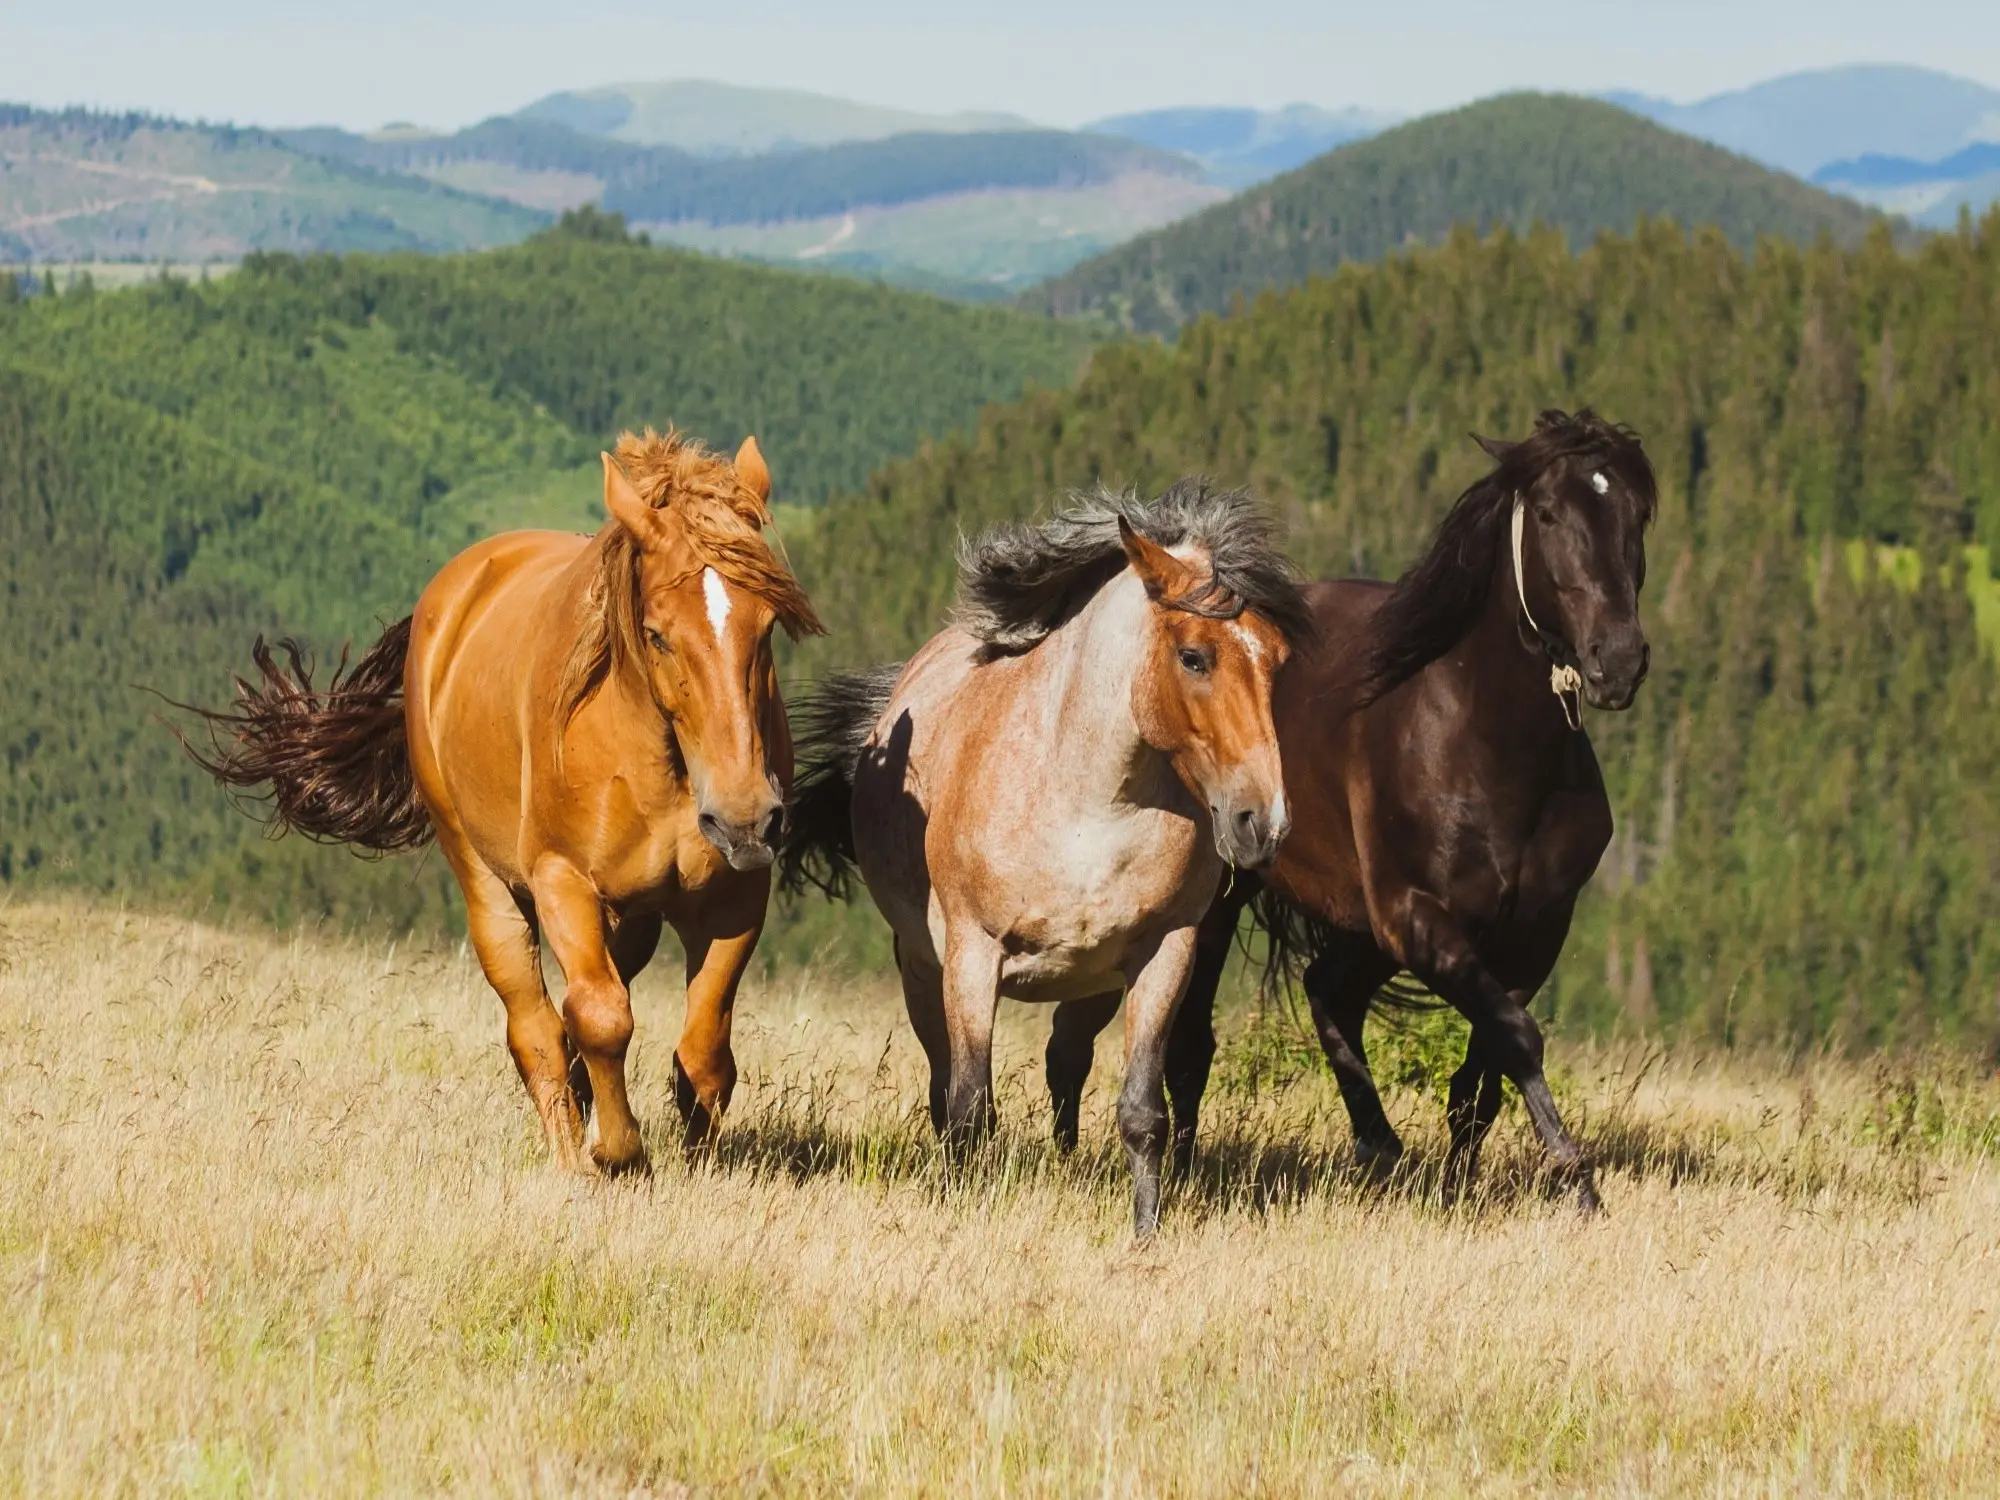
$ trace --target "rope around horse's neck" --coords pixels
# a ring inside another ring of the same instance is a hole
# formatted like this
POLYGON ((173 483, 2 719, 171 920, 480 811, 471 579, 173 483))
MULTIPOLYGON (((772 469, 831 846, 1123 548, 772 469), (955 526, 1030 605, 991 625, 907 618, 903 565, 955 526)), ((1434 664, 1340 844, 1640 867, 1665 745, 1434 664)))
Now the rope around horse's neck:
MULTIPOLYGON (((1524 616, 1547 655, 1550 636, 1535 620, 1527 600, 1523 559, 1525 512, 1523 499, 1517 494, 1514 499, 1511 520, 1512 559, 1518 599, 1524 616)), ((1551 654, 1550 688, 1558 700, 1570 729, 1574 731, 1581 728, 1582 679, 1576 666, 1555 662, 1551 654)))

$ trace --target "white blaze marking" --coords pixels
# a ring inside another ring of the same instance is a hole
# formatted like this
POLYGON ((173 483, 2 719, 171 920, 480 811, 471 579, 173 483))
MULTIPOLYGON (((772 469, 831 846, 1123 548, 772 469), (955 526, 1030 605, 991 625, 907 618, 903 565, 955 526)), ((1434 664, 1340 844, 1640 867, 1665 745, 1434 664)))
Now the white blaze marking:
POLYGON ((1609 482, 1601 471, 1591 473, 1590 482, 1595 492, 1601 495, 1608 494, 1609 482))
POLYGON ((1254 663, 1261 664, 1264 659, 1264 650, 1254 634, 1239 623, 1232 623, 1231 629, 1241 642, 1254 663))
POLYGON ((731 603, 726 586, 713 566, 703 569, 703 585, 707 614, 718 643, 723 640, 725 625, 731 610, 731 603))

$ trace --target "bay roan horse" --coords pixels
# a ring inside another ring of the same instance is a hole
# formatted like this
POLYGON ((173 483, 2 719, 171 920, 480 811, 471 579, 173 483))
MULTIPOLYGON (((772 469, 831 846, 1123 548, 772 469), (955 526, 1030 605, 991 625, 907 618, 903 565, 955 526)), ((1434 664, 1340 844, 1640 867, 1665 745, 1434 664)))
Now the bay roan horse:
MULTIPOLYGON (((1598 1202, 1590 1168, 1560 1119, 1543 1074, 1543 1036, 1527 1009, 1561 954, 1579 892, 1592 875, 1613 831, 1610 807, 1580 709, 1629 707, 1650 663, 1637 609, 1645 571, 1644 534, 1657 505, 1655 478, 1637 436, 1592 415, 1545 412, 1521 443, 1478 439, 1497 466, 1455 503, 1425 555, 1392 586, 1366 581, 1321 582, 1308 587, 1317 645, 1286 667, 1274 704, 1294 827, 1257 900, 1280 964, 1297 954, 1314 1024, 1351 1116, 1360 1164, 1384 1168, 1403 1152, 1368 1070, 1361 1029, 1372 999, 1404 971, 1471 1021, 1467 1059, 1450 1084, 1447 1190, 1463 1189, 1499 1105, 1502 1077, 1515 1081, 1542 1142, 1589 1208, 1598 1202)), ((1190 1165, 1199 1106, 1215 1049, 1212 1017, 1217 985, 1249 886, 1237 881, 1203 923, 1198 961, 1168 1049, 1177 1167, 1190 1165)), ((1059 1012, 1049 1058, 1059 1131, 1088 1070, 1090 1041, 1110 1017, 1101 1003, 1059 1012)))
POLYGON ((1196 928, 1229 864, 1257 868, 1272 859, 1289 823, 1270 708, 1272 678, 1307 625, 1301 592, 1264 516, 1245 496, 1184 479, 1150 504, 1100 493, 1042 524, 989 530, 963 552, 957 619, 905 665, 830 681, 799 706, 801 777, 781 869, 792 886, 807 880, 840 895, 855 864, 893 931, 908 1015, 930 1062, 932 1122, 953 1143, 992 1127, 991 1038, 1000 997, 1047 1002, 1126 993, 1126 1074, 1116 1116, 1135 1176, 1135 1229, 1144 1236, 1156 1226, 1168 1120, 1162 1078, 1166 1037, 1194 955, 1196 928))
POLYGON ((671 921, 686 953, 686 1020, 675 1056, 676 1095, 690 1149, 709 1139, 734 1087, 730 1026, 735 992, 761 930, 793 760, 771 652, 774 623, 796 636, 822 630, 805 593, 764 541, 770 478, 753 439, 730 462, 674 435, 624 436, 602 467, 608 522, 594 537, 532 530, 495 536, 456 556, 359 662, 316 691, 297 645, 285 641, 289 672, 257 642, 258 683, 240 680, 234 709, 207 715, 215 750, 197 758, 230 786, 267 792, 279 827, 378 850, 414 847, 434 836, 463 888, 469 933, 485 975, 505 1003, 509 1046, 559 1164, 610 1171, 643 1166, 646 1156, 626 1092, 625 1055, 634 1028, 628 988, 671 921), (539 954, 546 941, 567 981, 560 1015, 545 990, 539 954))

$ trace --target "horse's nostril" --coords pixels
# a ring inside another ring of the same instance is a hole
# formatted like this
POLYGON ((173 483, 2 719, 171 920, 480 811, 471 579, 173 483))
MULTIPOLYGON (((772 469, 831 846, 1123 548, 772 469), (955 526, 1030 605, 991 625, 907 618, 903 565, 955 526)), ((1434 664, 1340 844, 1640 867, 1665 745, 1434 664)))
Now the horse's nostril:
POLYGON ((784 831, 785 816, 782 807, 774 810, 765 818, 761 834, 763 842, 767 845, 774 847, 780 842, 784 831))
POLYGON ((704 812, 698 816, 698 829, 705 838, 720 847, 726 847, 726 829, 722 820, 714 813, 704 812))

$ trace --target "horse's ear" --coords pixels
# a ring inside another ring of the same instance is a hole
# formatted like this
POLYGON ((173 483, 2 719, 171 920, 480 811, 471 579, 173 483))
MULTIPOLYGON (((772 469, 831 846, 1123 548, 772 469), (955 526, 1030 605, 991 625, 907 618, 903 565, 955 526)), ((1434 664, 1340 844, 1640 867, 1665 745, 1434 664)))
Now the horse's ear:
POLYGON ((762 501, 768 503, 771 490, 771 476, 754 436, 747 436, 737 451, 733 464, 740 481, 762 501))
POLYGON ((1121 513, 1118 517, 1119 537, 1131 567, 1141 580, 1149 597, 1155 600, 1175 597, 1187 590, 1193 584, 1192 571, 1187 564, 1163 547, 1138 533, 1121 513))
POLYGON ((604 499, 607 512, 626 532, 643 545, 652 541, 657 531, 658 519, 652 508, 645 503, 609 452, 602 454, 604 477, 604 499))
POLYGON ((1475 433, 1470 436, 1478 446, 1497 462, 1502 462, 1520 445, 1507 440, 1486 437, 1475 433))

